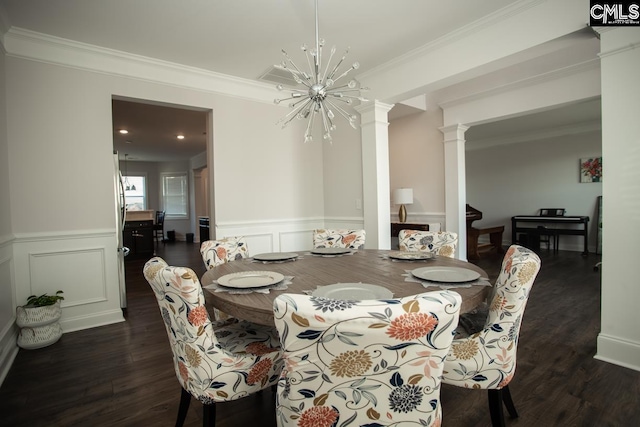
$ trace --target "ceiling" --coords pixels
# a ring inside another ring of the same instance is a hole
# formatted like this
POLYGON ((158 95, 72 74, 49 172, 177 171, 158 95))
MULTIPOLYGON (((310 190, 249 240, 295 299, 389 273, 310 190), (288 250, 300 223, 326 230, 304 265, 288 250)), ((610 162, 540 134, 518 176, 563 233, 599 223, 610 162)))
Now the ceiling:
MULTIPOLYGON (((40 33, 252 80, 259 80, 282 61, 281 49, 285 49, 299 66, 307 68, 300 46, 304 43, 313 46, 315 37, 314 1, 307 0, 109 0, 1 0, 0 16, 7 26, 40 33)), ((464 26, 479 22, 487 16, 513 6, 513 0, 452 0, 318 0, 319 34, 326 39, 325 58, 330 47, 336 45, 338 55, 350 48, 346 63, 359 62, 358 74, 366 72, 464 26)), ((173 160, 204 151, 206 146, 206 112, 186 110, 173 106, 146 105, 119 100, 114 102, 113 118, 114 130, 129 126, 131 133, 124 137, 114 132, 114 145, 118 151, 130 153, 129 158, 150 161, 173 160), (179 132, 185 132, 186 139, 178 143, 174 136, 179 132)), ((535 126, 544 126, 544 120, 560 118, 559 114, 550 113, 537 115, 535 126)), ((585 121, 568 107, 562 115, 573 121, 585 121)), ((500 131, 500 124, 486 129, 486 133, 500 131)), ((394 115, 410 114, 399 106, 394 115)), ((520 124, 534 125, 531 119, 520 124)), ((519 0, 524 3, 536 0, 519 0)))
POLYGON ((182 108, 175 106, 160 105, 115 99, 112 102, 114 150, 118 151, 119 156, 122 160, 127 153, 127 160, 157 162, 187 160, 201 153, 206 150, 207 111, 182 108), (126 129, 129 133, 124 135, 118 132, 122 129, 126 129), (177 139, 178 134, 185 136, 182 140, 177 139))

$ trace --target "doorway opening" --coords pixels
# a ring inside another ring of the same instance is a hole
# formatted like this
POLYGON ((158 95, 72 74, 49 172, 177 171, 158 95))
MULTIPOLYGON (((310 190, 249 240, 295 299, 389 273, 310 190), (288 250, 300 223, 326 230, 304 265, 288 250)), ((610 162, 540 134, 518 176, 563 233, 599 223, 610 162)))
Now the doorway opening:
POLYGON ((113 147, 116 171, 121 171, 123 182, 142 177, 136 181, 135 196, 145 203, 128 204, 127 199, 131 195, 134 185, 120 185, 121 198, 117 193, 113 203, 120 217, 118 222, 120 283, 121 307, 126 308, 126 292, 125 262, 146 261, 156 254, 156 245, 163 245, 174 241, 176 245, 193 242, 198 230, 200 217, 209 217, 212 210, 210 192, 209 159, 212 152, 212 141, 210 129, 213 112, 209 109, 116 96, 112 96, 113 147), (164 212, 164 233, 162 240, 155 242, 153 228, 157 212, 164 212), (119 249, 126 246, 129 250, 128 255, 124 256, 125 251, 119 249))

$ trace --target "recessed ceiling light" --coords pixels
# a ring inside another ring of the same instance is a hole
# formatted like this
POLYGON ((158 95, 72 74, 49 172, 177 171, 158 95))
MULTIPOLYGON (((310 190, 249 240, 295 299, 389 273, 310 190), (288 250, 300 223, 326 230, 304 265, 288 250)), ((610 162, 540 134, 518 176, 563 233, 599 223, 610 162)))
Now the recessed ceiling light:
POLYGON ((178 136, 177 134, 177 139, 181 140, 185 138, 184 135, 180 134, 178 136))
POLYGON ((128 130, 124 129, 120 129, 119 132, 121 134, 128 134, 128 130))

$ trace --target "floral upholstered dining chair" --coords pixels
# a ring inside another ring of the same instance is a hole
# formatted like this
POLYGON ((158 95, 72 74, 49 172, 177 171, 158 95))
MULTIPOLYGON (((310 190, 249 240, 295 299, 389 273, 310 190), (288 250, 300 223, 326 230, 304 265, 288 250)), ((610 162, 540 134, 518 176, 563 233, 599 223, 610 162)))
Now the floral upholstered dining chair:
POLYGON ((338 229, 334 230, 330 229, 316 229, 313 233, 313 248, 328 248, 333 247, 337 248, 364 249, 366 234, 365 230, 358 230, 338 229))
POLYGON ((505 254, 500 272, 494 287, 494 292, 489 304, 489 313, 482 330, 468 337, 454 340, 450 351, 446 358, 443 379, 444 383, 470 389, 488 389, 490 413, 493 426, 504 426, 503 401, 512 418, 518 417, 508 386, 514 376, 516 365, 516 355, 522 319, 532 286, 540 268, 541 263, 539 257, 529 249, 513 244, 505 254))
POLYGON ((204 426, 215 425, 215 403, 239 399, 276 384, 283 364, 277 333, 274 328, 257 325, 244 321, 211 322, 204 304, 205 300, 199 280, 193 270, 183 267, 168 266, 162 258, 154 257, 145 264, 143 272, 155 294, 173 353, 173 362, 176 376, 183 389, 176 426, 183 426, 192 395, 204 405, 204 426))
POLYGON ((207 240, 201 244, 200 250, 206 269, 212 269, 217 266, 233 260, 243 259, 249 257, 249 252, 244 237, 240 236, 238 237, 228 237, 217 240, 207 240))
MULTIPOLYGON (((219 265, 235 260, 243 259, 249 257, 249 252, 244 237, 240 236, 236 237, 228 237, 217 240, 208 240, 202 243, 200 250, 206 269, 212 269, 219 265)), ((224 320, 232 317, 228 314, 214 307, 213 310, 215 320, 224 320)))
POLYGON ((458 233, 442 231, 426 231, 405 229, 400 231, 398 236, 399 240, 399 248, 403 251, 420 251, 433 253, 437 255, 454 258, 458 240, 458 233))
POLYGON ((448 352, 458 320, 461 298, 457 292, 441 290, 398 299, 351 301, 292 294, 279 295, 274 302, 274 318, 280 337, 285 365, 278 385, 276 416, 278 426, 395 426, 404 425, 441 426, 440 384, 444 358, 448 352))

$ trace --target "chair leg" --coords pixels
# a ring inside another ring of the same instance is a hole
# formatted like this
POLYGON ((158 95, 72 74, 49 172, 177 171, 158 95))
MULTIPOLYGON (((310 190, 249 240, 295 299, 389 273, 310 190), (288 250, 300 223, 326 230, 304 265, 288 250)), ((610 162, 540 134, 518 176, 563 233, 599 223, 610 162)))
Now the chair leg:
POLYGON ((504 419, 502 401, 502 390, 488 389, 488 395, 490 414, 492 425, 492 427, 505 427, 504 419))
POLYGON ((203 427, 215 427, 216 417, 216 405, 214 403, 206 405, 203 405, 203 427))
POLYGON ((187 413, 190 405, 191 397, 190 393, 183 388, 182 389, 178 415, 176 423, 176 427, 182 427, 186 418, 187 413))
POLYGON ((512 399, 508 385, 501 390, 502 392, 502 398, 504 403, 511 418, 518 418, 518 414, 512 399))

